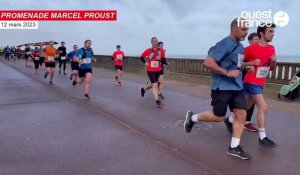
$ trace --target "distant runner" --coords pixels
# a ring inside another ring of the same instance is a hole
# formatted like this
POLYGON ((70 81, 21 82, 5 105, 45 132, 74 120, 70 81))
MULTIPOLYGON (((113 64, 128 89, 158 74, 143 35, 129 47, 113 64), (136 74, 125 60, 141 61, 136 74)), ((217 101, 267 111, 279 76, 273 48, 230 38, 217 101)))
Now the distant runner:
POLYGON ((123 51, 121 51, 121 47, 122 46, 118 45, 116 47, 117 50, 113 53, 112 58, 114 61, 115 68, 117 72, 117 75, 115 77, 116 83, 120 86, 122 85, 121 78, 123 75, 123 60, 125 56, 123 51))

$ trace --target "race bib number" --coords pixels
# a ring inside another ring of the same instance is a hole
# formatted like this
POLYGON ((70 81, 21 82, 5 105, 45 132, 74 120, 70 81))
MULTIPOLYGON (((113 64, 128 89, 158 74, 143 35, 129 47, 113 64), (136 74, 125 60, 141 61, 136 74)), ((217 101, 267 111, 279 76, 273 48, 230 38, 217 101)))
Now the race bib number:
POLYGON ((118 54, 117 57, 118 60, 123 60, 123 56, 120 54, 118 54))
POLYGON ((35 60, 39 60, 39 57, 35 57, 35 60))
POLYGON ((61 60, 65 60, 66 58, 67 57, 63 56, 62 55, 61 60))
POLYGON ((32 54, 31 53, 30 51, 25 53, 28 55, 32 54))
POLYGON ((91 58, 86 58, 82 60, 83 64, 90 64, 91 62, 91 58))
POLYGON ((242 54, 238 54, 238 61, 237 68, 241 68, 242 65, 244 60, 244 55, 242 54))
POLYGON ((53 62, 54 61, 54 57, 48 57, 48 61, 53 62))
POLYGON ((151 67, 154 68, 158 68, 159 66, 159 61, 151 61, 151 67))
POLYGON ((270 67, 258 67, 257 71, 256 78, 266 78, 269 72, 270 67))

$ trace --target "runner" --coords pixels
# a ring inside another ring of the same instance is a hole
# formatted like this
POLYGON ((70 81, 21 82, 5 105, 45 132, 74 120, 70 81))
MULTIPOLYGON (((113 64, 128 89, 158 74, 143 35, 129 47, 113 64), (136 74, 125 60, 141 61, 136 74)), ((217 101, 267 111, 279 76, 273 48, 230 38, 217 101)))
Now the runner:
MULTIPOLYGON (((170 64, 167 61, 166 57, 164 62, 162 62, 162 69, 161 82, 162 83, 158 82, 159 92, 159 97, 160 99, 164 99, 165 98, 162 94, 163 87, 164 83, 164 72, 165 66, 167 66, 170 64)), ((152 84, 149 83, 149 81, 147 81, 145 86, 144 88, 145 92, 150 89, 152 88, 152 84)), ((163 42, 159 41, 161 42, 158 42, 158 48, 160 48, 164 50, 165 51, 163 47, 164 43, 163 45, 163 42)))
POLYGON ((29 45, 26 45, 25 50, 25 57, 26 67, 31 67, 30 63, 31 61, 31 55, 32 53, 30 48, 29 45))
POLYGON ((231 23, 230 30, 231 28, 230 35, 219 42, 212 48, 211 48, 207 58, 205 59, 204 64, 212 73, 212 90, 211 94, 212 100, 213 112, 209 111, 197 114, 196 114, 189 110, 186 114, 186 119, 184 123, 184 128, 187 133, 191 132, 193 126, 197 121, 208 122, 220 122, 224 121, 228 105, 232 108, 236 118, 233 123, 234 127, 230 145, 228 149, 227 154, 238 157, 242 159, 250 159, 250 155, 240 147, 240 139, 242 135, 246 117, 246 110, 247 106, 245 97, 242 91, 243 87, 242 80, 242 74, 240 68, 239 58, 243 56, 244 48, 240 41, 244 40, 248 32, 248 28, 243 20, 238 25, 238 20, 234 19, 231 23))
MULTIPOLYGON (((145 65, 147 68, 147 73, 151 83, 153 95, 156 102, 156 104, 159 108, 162 104, 162 103, 159 99, 159 94, 158 83, 162 83, 162 63, 166 63, 165 57, 165 53, 163 49, 159 48, 158 47, 158 41, 157 37, 153 37, 151 40, 152 48, 147 49, 143 52, 141 56, 141 60, 145 65)), ((140 88, 141 92, 141 96, 144 97, 146 87, 142 87, 140 88)))
POLYGON ((40 58, 39 59, 41 69, 42 68, 44 67, 43 64, 45 61, 45 59, 42 46, 41 44, 39 50, 40 54, 40 58))
POLYGON ((96 61, 97 60, 93 58, 93 52, 91 48, 91 44, 92 44, 91 40, 86 40, 84 43, 84 47, 78 50, 75 55, 74 58, 75 61, 79 62, 79 78, 75 78, 73 82, 73 86, 74 86, 78 83, 81 84, 84 82, 85 79, 85 91, 84 98, 86 99, 90 99, 90 95, 89 97, 90 92, 92 75, 92 64, 91 66, 92 59, 95 63, 96 61))
POLYGON ((17 49, 15 47, 11 47, 11 58, 15 64, 17 57, 17 49))
POLYGON ((34 62, 35 68, 35 74, 38 74, 38 72, 40 61, 40 51, 38 47, 35 47, 35 49, 33 53, 32 54, 34 62))
POLYGON ((61 67, 63 63, 63 67, 64 75, 66 75, 66 71, 65 73, 66 67, 66 51, 65 42, 61 42, 61 46, 57 49, 59 54, 59 74, 61 74, 61 67))
POLYGON ((258 119, 259 141, 259 145, 270 148, 276 147, 277 145, 276 143, 268 138, 265 131, 265 127, 267 110, 267 104, 264 98, 263 93, 263 87, 266 81, 269 71, 269 70, 273 70, 276 66, 276 57, 275 50, 274 46, 269 44, 273 40, 275 24, 267 24, 262 27, 259 26, 257 29, 257 32, 259 39, 258 43, 252 45, 245 49, 245 61, 249 62, 254 61, 258 59, 260 60, 259 64, 255 66, 255 69, 253 73, 248 72, 245 76, 244 81, 244 91, 247 96, 248 94, 247 101, 247 105, 249 110, 253 104, 256 104, 258 108, 258 114, 257 121, 258 119), (272 27, 266 27, 270 25, 272 27))
POLYGON ((73 60, 75 53, 76 55, 77 49, 78 51, 78 46, 76 45, 73 46, 73 51, 72 51, 67 55, 68 59, 69 61, 70 59, 72 74, 71 72, 70 79, 71 81, 73 78, 74 76, 75 78, 78 77, 79 63, 80 62, 77 62, 74 58, 73 60))
MULTIPOLYGON (((165 75, 164 77, 165 71, 165 66, 168 66, 169 64, 167 61, 166 57, 164 62, 162 62, 162 68, 161 83, 160 81, 158 85, 159 87, 159 96, 162 100, 163 99, 165 98, 162 93, 164 85, 165 79, 165 75)), ((158 42, 158 47, 164 50, 165 52, 164 47, 164 43, 162 42, 158 42)))
POLYGON ((57 56, 57 50, 58 49, 54 48, 54 42, 52 39, 49 43, 49 46, 45 47, 43 51, 44 52, 45 60, 46 71, 44 77, 46 79, 48 75, 49 74, 50 74, 50 78, 49 83, 52 87, 53 83, 52 81, 53 81, 55 69, 55 59, 57 56))
POLYGON ((22 50, 21 51, 20 47, 18 47, 16 52, 17 56, 17 59, 20 59, 21 58, 22 50))
POLYGON ((4 48, 4 52, 5 60, 9 61, 10 50, 9 46, 8 46, 4 48))
MULTIPOLYGON (((244 128, 248 130, 253 132, 257 132, 259 130, 251 123, 251 119, 254 111, 255 105, 254 103, 249 110, 247 110, 246 124, 245 124, 244 128)), ((251 33, 248 37, 248 41, 250 45, 257 43, 259 41, 259 37, 258 37, 257 33, 251 33)), ((245 61, 243 65, 245 66, 250 65, 248 66, 253 66, 257 65, 257 64, 259 60, 258 61, 254 60, 256 61, 254 61, 246 63, 245 61)), ((243 80, 246 74, 245 70, 243 73, 243 80)), ((233 113, 230 115, 233 115, 228 117, 233 117, 234 119, 234 114, 233 113)), ((229 129, 229 132, 232 132, 232 129, 229 129)))
POLYGON ((117 51, 114 52, 112 56, 112 58, 114 61, 115 68, 117 72, 117 75, 115 77, 116 83, 120 86, 122 85, 121 80, 122 75, 123 77, 123 60, 125 56, 123 51, 121 51, 121 46, 119 45, 116 46, 117 51))

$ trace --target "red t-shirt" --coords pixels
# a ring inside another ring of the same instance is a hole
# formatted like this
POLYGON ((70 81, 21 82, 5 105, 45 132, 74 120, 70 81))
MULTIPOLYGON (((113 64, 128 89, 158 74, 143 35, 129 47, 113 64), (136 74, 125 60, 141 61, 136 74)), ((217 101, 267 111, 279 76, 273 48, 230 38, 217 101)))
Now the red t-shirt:
POLYGON ((150 59, 148 59, 147 64, 148 62, 147 71, 150 72, 157 72, 162 70, 162 67, 161 60, 157 59, 159 57, 158 53, 160 52, 160 55, 161 59, 165 59, 165 53, 163 49, 161 48, 156 49, 158 50, 152 50, 154 49, 150 48, 146 50, 142 53, 141 57, 145 58, 147 61, 147 59, 151 54, 152 53, 153 53, 153 57, 150 59))
POLYGON ((260 65, 258 66, 254 66, 255 69, 253 73, 246 73, 244 80, 244 83, 246 83, 258 85, 262 86, 265 84, 270 68, 271 61, 270 57, 275 56, 275 50, 274 46, 270 45, 264 47, 259 45, 258 43, 251 45, 244 50, 244 61, 249 62, 253 61, 257 59, 260 59, 260 65))
POLYGON ((124 51, 116 51, 114 52, 112 57, 113 57, 115 62, 115 66, 122 66, 123 64, 123 60, 125 56, 123 52, 124 51))
POLYGON ((33 54, 32 54, 36 61, 37 60, 38 60, 41 54, 40 55, 40 51, 34 51, 33 54))

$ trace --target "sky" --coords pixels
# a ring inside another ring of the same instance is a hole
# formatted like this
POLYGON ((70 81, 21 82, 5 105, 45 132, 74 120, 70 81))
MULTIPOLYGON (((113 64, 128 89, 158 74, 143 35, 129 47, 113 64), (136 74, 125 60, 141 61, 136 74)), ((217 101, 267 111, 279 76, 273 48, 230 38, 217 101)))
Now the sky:
MULTIPOLYGON (((111 55, 114 50, 116 45, 120 44, 126 55, 139 55, 147 48, 151 46, 150 39, 154 36, 158 37, 158 40, 164 42, 167 55, 205 55, 210 47, 220 40, 229 35, 230 29, 230 22, 235 18, 241 15, 241 11, 263 11, 271 9, 273 13, 281 10, 286 12, 289 16, 289 22, 287 26, 283 27, 277 27, 275 30, 275 36, 272 43, 276 48, 277 55, 300 55, 299 42, 300 36, 299 32, 300 24, 298 7, 300 7, 300 1, 296 0, 291 0, 287 1, 281 0, 195 0, 22 0, 0 0, 0 10, 37 10, 41 9, 46 10, 117 10, 118 17, 117 21, 111 22, 95 21, 97 22, 72 21, 64 22, 55 21, 47 22, 39 22, 39 28, 35 30, 0 30, 0 46, 11 45, 17 45, 30 42, 48 41, 52 39, 59 42, 65 40, 68 52, 74 43, 83 46, 84 39, 92 39, 92 48, 96 54, 107 55, 111 55)), ((256 27, 249 28, 249 33, 256 31, 256 27)), ((248 42, 244 41, 244 46, 248 46, 248 42)))

